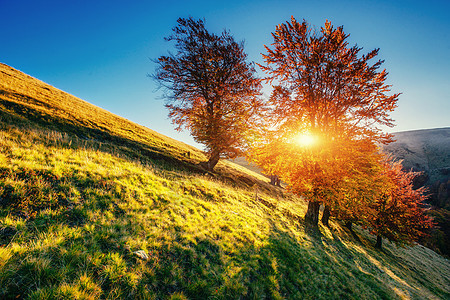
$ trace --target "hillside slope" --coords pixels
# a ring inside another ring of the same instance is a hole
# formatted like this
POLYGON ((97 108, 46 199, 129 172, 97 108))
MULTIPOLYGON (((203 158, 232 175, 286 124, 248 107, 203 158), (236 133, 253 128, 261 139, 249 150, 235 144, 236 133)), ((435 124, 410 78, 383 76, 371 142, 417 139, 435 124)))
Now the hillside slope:
POLYGON ((403 164, 405 168, 417 171, 424 171, 427 175, 427 184, 430 185, 437 181, 446 182, 450 179, 450 128, 439 128, 435 129, 419 130, 400 132, 394 133, 394 137, 396 141, 385 146, 384 149, 392 154, 397 158, 403 160, 403 164))
POLYGON ((135 298, 140 299, 343 299, 442 299, 450 297, 450 262, 423 246, 398 248, 388 242, 383 253, 374 249, 374 238, 360 228, 353 234, 335 222, 330 229, 322 227, 316 230, 305 227, 303 218, 307 204, 279 188, 271 187, 263 176, 245 170, 229 162, 221 162, 215 173, 204 173, 196 164, 205 157, 202 152, 100 109, 5 65, 0 66, 0 298, 53 299, 135 298))
POLYGON ((0 64, 0 82, 1 86, 0 95, 0 103, 2 110, 27 119, 49 128, 63 131, 74 135, 82 139, 96 139, 106 142, 110 141, 117 144, 123 144, 130 147, 135 146, 137 141, 142 144, 138 145, 146 155, 151 155, 156 158, 167 157, 174 157, 181 160, 185 160, 185 152, 189 151, 193 152, 193 159, 205 159, 199 151, 192 147, 162 135, 152 130, 129 121, 64 92, 16 70, 4 64, 0 64))
POLYGON ((384 147, 385 151, 389 152, 397 158, 403 160, 403 164, 405 168, 423 172, 423 176, 420 179, 419 185, 424 185, 428 187, 432 195, 431 201, 435 206, 443 208, 446 207, 450 210, 450 128, 420 130, 394 133, 396 141, 384 147))

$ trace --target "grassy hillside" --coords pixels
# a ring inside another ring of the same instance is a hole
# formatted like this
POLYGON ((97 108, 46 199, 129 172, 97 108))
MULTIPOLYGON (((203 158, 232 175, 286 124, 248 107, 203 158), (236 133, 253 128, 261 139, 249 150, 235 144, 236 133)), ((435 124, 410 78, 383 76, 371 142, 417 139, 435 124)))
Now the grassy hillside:
POLYGON ((343 299, 442 299, 450 297, 450 262, 425 247, 398 248, 388 242, 383 253, 374 249, 374 239, 360 228, 353 234, 332 221, 332 229, 321 227, 317 230, 306 228, 303 219, 307 204, 279 188, 270 187, 265 178, 228 162, 221 162, 215 173, 205 173, 195 165, 205 157, 202 152, 100 109, 4 65, 0 67, 0 298, 59 299, 137 298, 142 299, 343 299), (139 250, 143 250, 146 256, 138 257, 139 250))

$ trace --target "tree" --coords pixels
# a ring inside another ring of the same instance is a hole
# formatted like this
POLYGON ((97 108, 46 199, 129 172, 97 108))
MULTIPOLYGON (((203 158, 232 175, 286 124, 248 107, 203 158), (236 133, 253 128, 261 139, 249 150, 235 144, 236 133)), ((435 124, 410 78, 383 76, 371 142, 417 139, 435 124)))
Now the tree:
POLYGON ((389 118, 389 113, 395 109, 399 94, 388 95, 391 87, 385 83, 388 73, 384 70, 379 70, 383 61, 370 62, 378 55, 379 48, 360 56, 361 48, 354 46, 349 48, 347 40, 349 35, 344 33, 343 27, 334 28, 329 21, 316 33, 306 21, 299 23, 292 17, 290 22, 278 25, 272 35, 274 40, 271 47, 265 46, 267 53, 262 54, 266 64, 260 66, 267 74, 266 80, 274 86, 270 100, 272 108, 271 119, 273 130, 265 141, 255 146, 254 161, 273 174, 278 174, 282 180, 291 185, 292 190, 305 197, 309 202, 305 220, 317 225, 320 203, 328 204, 328 199, 336 192, 333 186, 340 180, 336 176, 351 176, 351 170, 342 162, 348 160, 348 154, 344 151, 336 151, 339 147, 350 148, 346 145, 357 145, 372 148, 376 142, 388 143, 391 139, 391 135, 382 133, 378 125, 393 126, 393 120, 389 118), (300 157, 285 150, 290 147, 288 141, 300 133, 310 134, 319 138, 322 145, 319 150, 300 157), (291 169, 300 165, 307 165, 306 172, 297 172, 291 169), (309 183, 305 185, 298 176, 308 176, 309 183), (301 163, 296 162, 297 158, 303 160, 301 163))
MULTIPOLYGON (((331 213, 340 219, 351 222, 364 218, 367 213, 367 209, 373 194, 370 190, 371 178, 377 171, 374 165, 379 156, 376 145, 362 141, 343 140, 327 141, 323 138, 315 136, 317 140, 307 146, 302 143, 303 137, 296 137, 285 139, 278 138, 266 143, 262 146, 253 150, 253 160, 257 163, 264 166, 265 173, 270 173, 276 171, 281 172, 289 190, 294 193, 308 199, 319 199, 329 209, 329 214, 324 210, 322 221, 324 225, 328 226, 328 219, 331 213)), ((310 205, 309 214, 305 215, 305 219, 310 223, 317 224, 319 213, 319 204, 313 212, 310 205)))
POLYGON ((346 152, 345 155, 340 155, 340 161, 341 177, 338 179, 333 187, 334 192, 332 196, 325 199, 326 206, 323 213, 322 223, 328 227, 328 219, 331 214, 337 219, 345 222, 347 227, 351 228, 351 224, 356 223, 364 225, 368 224, 368 216, 370 212, 370 205, 375 201, 376 193, 376 185, 372 184, 380 172, 380 167, 379 162, 382 155, 374 144, 364 144, 350 143, 344 148, 346 152))
POLYGON ((425 187, 413 189, 413 179, 421 174, 417 172, 407 172, 403 171, 401 162, 395 161, 389 157, 387 157, 381 162, 382 170, 379 177, 374 182, 377 187, 378 191, 375 201, 371 205, 372 212, 369 217, 371 233, 377 235, 376 247, 382 249, 382 237, 386 238, 401 245, 410 243, 417 240, 424 235, 424 231, 433 225, 431 219, 425 214, 425 210, 422 206, 422 202, 427 199, 425 187))
POLYGON ((236 42, 229 32, 225 31, 220 35, 209 33, 204 26, 204 21, 190 18, 179 18, 176 26, 173 30, 173 34, 165 39, 174 42, 177 53, 159 57, 156 62, 158 66, 154 77, 162 86, 165 90, 168 101, 165 106, 169 109, 169 115, 179 131, 184 127, 189 130, 195 141, 204 144, 209 157, 208 162, 201 164, 211 172, 221 157, 231 158, 239 154, 246 140, 251 136, 251 132, 258 122, 256 115, 262 104, 259 98, 261 86, 260 79, 256 78, 254 66, 246 61, 247 56, 243 49, 243 42, 236 42))

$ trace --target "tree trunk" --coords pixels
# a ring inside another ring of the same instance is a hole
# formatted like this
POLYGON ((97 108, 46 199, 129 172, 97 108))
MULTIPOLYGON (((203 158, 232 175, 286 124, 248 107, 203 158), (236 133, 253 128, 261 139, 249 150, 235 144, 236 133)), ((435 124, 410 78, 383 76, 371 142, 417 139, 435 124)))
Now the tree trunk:
POLYGON ((347 227, 351 232, 352 230, 352 222, 351 221, 347 221, 344 226, 347 227))
POLYGON ((212 151, 212 152, 208 161, 200 163, 200 166, 211 172, 214 168, 218 162, 220 158, 220 152, 217 150, 212 151))
POLYGON ((305 215, 305 221, 310 224, 316 226, 318 225, 319 215, 320 202, 314 201, 309 201, 308 203, 308 207, 307 211, 305 215))
POLYGON ((276 175, 270 175, 270 184, 272 185, 276 185, 276 175))
POLYGON ((378 249, 382 249, 382 237, 378 235, 377 238, 376 245, 374 246, 378 249))
POLYGON ((270 184, 276 186, 280 187, 280 180, 278 176, 276 175, 270 175, 270 184))
POLYGON ((329 220, 331 213, 329 207, 326 205, 325 205, 321 221, 324 226, 329 227, 329 220))

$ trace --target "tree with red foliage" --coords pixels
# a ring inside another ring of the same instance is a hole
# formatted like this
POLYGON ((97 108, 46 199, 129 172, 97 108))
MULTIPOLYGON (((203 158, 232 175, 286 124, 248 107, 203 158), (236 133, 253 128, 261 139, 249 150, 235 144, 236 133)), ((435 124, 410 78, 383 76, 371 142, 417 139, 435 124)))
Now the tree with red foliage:
POLYGON ((271 47, 265 46, 267 53, 262 55, 266 64, 261 66, 268 76, 266 80, 272 84, 274 89, 270 99, 272 109, 271 116, 273 131, 267 134, 266 139, 254 148, 252 160, 268 172, 279 175, 281 179, 291 185, 291 189, 298 194, 307 198, 309 202, 305 220, 317 226, 320 203, 328 204, 328 200, 336 190, 335 186, 343 176, 351 176, 352 172, 344 162, 349 160, 351 154, 344 150, 352 147, 373 148, 376 142, 390 142, 391 135, 381 133, 378 125, 393 126, 393 121, 388 115, 396 106, 398 94, 388 95, 391 87, 385 83, 388 72, 379 69, 384 61, 371 62, 378 54, 379 48, 360 56, 361 48, 355 46, 349 47, 347 40, 349 35, 344 33, 343 27, 334 28, 329 21, 316 33, 306 21, 300 23, 292 17, 290 22, 278 25, 272 35, 274 40, 271 47), (291 150, 289 140, 300 133, 308 133, 318 137, 321 143, 320 149, 315 151, 291 150), (308 184, 301 177, 308 178, 308 184), (304 154, 294 155, 296 151, 304 154), (306 166, 296 170, 300 166, 306 166))
POLYGON ((417 240, 424 235, 425 229, 431 228, 433 224, 431 219, 425 213, 422 202, 428 197, 425 194, 426 191, 424 187, 413 189, 413 179, 421 173, 417 172, 407 172, 403 171, 401 162, 392 160, 392 158, 388 157, 381 162, 382 171, 379 177, 374 180, 377 189, 376 200, 370 205, 369 224, 371 228, 371 233, 377 235, 376 247, 382 249, 382 237, 386 238, 398 244, 409 244, 417 240))
POLYGON ((170 111, 169 115, 179 131, 184 127, 190 130, 194 140, 205 145, 209 158, 208 162, 201 164, 208 170, 212 170, 221 157, 232 158, 241 152, 246 140, 251 136, 250 132, 256 127, 257 121, 256 112, 262 107, 262 102, 259 98, 261 86, 260 79, 255 77, 255 70, 252 64, 246 61, 247 55, 243 49, 243 42, 237 43, 229 32, 225 31, 220 35, 213 34, 207 31, 202 20, 180 18, 177 25, 173 30, 173 34, 165 40, 175 42, 176 53, 159 57, 156 62, 158 66, 154 77, 165 89, 168 102, 166 106, 170 111))

